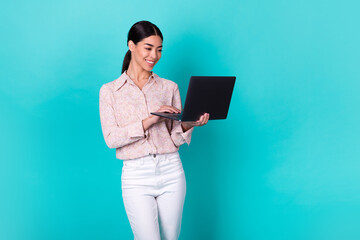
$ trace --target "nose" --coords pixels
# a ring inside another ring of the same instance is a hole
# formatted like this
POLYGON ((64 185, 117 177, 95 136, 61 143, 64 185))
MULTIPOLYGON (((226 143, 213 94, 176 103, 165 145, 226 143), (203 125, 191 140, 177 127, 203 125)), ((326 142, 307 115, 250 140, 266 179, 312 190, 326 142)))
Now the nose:
POLYGON ((151 51, 151 55, 150 53, 152 59, 157 60, 158 59, 158 55, 156 50, 151 51))

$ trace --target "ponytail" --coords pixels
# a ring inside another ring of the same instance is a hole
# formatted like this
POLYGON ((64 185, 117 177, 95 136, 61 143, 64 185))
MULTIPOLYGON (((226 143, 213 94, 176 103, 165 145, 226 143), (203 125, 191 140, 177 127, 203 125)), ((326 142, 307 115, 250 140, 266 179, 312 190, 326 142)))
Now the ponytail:
POLYGON ((122 71, 123 74, 124 72, 124 71, 128 69, 130 63, 131 57, 131 52, 129 49, 125 55, 123 62, 122 71))

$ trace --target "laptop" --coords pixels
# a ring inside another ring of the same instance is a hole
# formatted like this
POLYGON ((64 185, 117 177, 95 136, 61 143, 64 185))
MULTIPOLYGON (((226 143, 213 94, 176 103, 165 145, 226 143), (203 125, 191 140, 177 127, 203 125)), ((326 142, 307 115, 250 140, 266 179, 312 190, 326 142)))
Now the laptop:
POLYGON ((199 120, 200 116, 205 113, 211 114, 209 120, 222 119, 226 119, 228 112, 236 77, 232 76, 192 76, 190 79, 184 107, 183 111, 179 114, 162 112, 153 112, 150 114, 178 121, 195 121, 199 120))

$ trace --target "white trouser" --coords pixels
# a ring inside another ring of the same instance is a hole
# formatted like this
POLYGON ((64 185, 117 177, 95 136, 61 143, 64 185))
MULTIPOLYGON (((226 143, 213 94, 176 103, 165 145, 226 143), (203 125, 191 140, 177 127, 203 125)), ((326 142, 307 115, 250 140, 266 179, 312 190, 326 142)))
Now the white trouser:
POLYGON ((181 160, 178 152, 173 153, 150 155, 136 159, 124 160, 123 164, 121 180, 122 186, 122 193, 125 209, 134 235, 134 239, 139 240, 158 240, 162 239, 171 240, 177 240, 180 234, 182 215, 186 192, 186 183, 185 176, 181 160))

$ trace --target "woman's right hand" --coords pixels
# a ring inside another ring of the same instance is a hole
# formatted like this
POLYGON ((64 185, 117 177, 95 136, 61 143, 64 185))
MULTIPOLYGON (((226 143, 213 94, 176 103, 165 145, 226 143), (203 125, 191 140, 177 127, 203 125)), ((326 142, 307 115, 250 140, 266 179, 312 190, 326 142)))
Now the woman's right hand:
MULTIPOLYGON (((172 106, 164 105, 160 107, 156 112, 162 112, 171 113, 180 114, 181 112, 182 111, 172 106)), ((165 118, 158 116, 153 115, 149 118, 152 118, 154 124, 162 121, 166 119, 165 118)))
MULTIPOLYGON (((145 131, 152 126, 151 125, 155 124, 164 120, 165 120, 165 118, 158 116, 152 115, 142 121, 144 131, 145 131)), ((160 107, 156 112, 161 112, 176 113, 180 113, 182 112, 178 109, 172 106, 171 106, 164 105, 160 107)))

